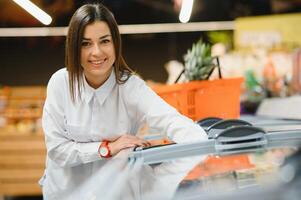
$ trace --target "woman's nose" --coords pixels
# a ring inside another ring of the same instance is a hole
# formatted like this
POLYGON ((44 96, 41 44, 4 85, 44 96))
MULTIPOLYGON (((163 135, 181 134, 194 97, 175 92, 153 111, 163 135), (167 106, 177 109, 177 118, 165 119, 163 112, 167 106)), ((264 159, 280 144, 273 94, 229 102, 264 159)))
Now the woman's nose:
POLYGON ((102 51, 100 46, 96 44, 96 45, 93 46, 92 51, 92 55, 97 55, 101 54, 102 51))

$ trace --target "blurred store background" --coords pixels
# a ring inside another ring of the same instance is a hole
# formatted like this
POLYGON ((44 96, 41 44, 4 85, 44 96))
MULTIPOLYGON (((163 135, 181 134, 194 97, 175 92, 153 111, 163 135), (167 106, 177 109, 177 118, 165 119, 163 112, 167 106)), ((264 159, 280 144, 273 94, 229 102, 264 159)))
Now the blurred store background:
MULTIPOLYGON (((112 10, 118 23, 128 29, 122 34, 123 44, 123 51, 128 64, 152 85, 170 83, 174 82, 184 64, 184 56, 194 43, 201 39, 205 43, 210 44, 212 53, 220 58, 221 70, 224 78, 244 77, 241 99, 241 113, 255 114, 258 107, 266 98, 286 98, 298 95, 301 91, 301 30, 300 26, 301 16, 301 0, 194 0, 190 20, 186 23, 180 23, 179 18, 182 3, 187 0, 98 0, 91 1, 75 0, 31 0, 38 6, 52 17, 52 22, 48 25, 43 24, 23 9, 14 0, 0 0, 0 175, 0 196, 5 195, 9 200, 14 196, 30 196, 29 199, 40 198, 40 190, 36 183, 43 170, 45 150, 40 120, 47 82, 53 73, 64 66, 64 49, 65 37, 62 29, 58 36, 24 36, 27 29, 11 29, 15 28, 41 28, 45 27, 54 28, 66 28, 71 17, 75 10, 86 2, 102 2, 112 10), (135 26, 140 24, 160 27, 158 32, 148 32, 150 27, 146 26, 144 33, 129 33, 135 26), (208 28, 206 22, 214 22, 214 28, 208 28), (174 27, 164 26, 173 23, 174 27), (21 150, 23 157, 19 156, 21 150), (189 23, 193 25, 190 29, 189 23)), ((286 113, 280 113, 278 117, 289 118, 286 114, 291 113, 289 109, 286 113)), ((301 119, 301 113, 292 113, 293 118, 301 119)), ((213 78, 217 76, 217 71, 214 71, 213 78)), ((268 115, 276 114, 269 110, 268 115)))
MULTIPOLYGON (((50 75, 56 70, 64 66, 64 37, 1 37, 0 40, 1 47, 0 52, 1 65, 0 84, 5 85, 35 85, 46 84, 50 75)), ((167 79, 167 74, 164 68, 164 64, 171 60, 175 60, 183 61, 183 55, 192 44, 201 37, 208 42, 216 42, 209 40, 210 32, 194 32, 178 32, 151 34, 139 34, 123 35, 123 50, 129 65, 135 69, 146 79, 163 82, 167 79)), ((232 21, 239 17, 250 16, 278 14, 283 13, 300 12, 301 8, 301 4, 299 0, 291 0, 287 1, 277 0, 225 0, 221 1, 217 0, 195 0, 190 20, 190 22, 223 21, 232 21)), ((179 23, 178 15, 181 0, 102 0, 113 12, 117 20, 120 25, 135 24, 174 23, 179 23)), ((0 28, 16 27, 44 27, 44 25, 29 14, 14 2, 9 0, 0 0, 0 28)), ((33 1, 51 16, 54 21, 47 27, 67 26, 72 13, 82 4, 90 1, 52 0, 35 0, 33 1)), ((232 48, 232 37, 233 30, 229 30, 230 38, 228 36, 230 48, 232 48)))

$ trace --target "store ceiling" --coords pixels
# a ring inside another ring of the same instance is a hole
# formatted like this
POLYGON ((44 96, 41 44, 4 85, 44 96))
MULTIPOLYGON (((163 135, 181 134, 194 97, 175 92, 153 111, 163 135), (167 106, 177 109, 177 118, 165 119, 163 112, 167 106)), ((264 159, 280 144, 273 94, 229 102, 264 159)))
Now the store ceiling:
MULTIPOLYGON (((80 6, 86 2, 102 2, 113 11, 119 24, 159 23, 177 23, 178 22, 179 5, 182 0, 97 0, 75 0, 31 0, 53 17, 53 23, 49 26, 66 26, 73 12, 80 6)), ((261 15, 277 13, 297 12, 301 12, 301 0, 224 0, 195 0, 191 21, 215 21, 232 20, 239 16, 261 15)), ((0 6, 1 10, 0 15, 0 27, 18 27, 39 26, 43 26, 42 24, 21 8, 11 0, 0 0, 0 6)))

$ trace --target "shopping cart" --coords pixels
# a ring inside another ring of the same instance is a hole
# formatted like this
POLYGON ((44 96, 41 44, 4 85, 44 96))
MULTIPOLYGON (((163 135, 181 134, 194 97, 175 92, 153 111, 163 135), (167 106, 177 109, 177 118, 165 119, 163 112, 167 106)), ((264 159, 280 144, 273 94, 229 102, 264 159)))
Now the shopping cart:
POLYGON ((255 117, 248 117, 247 120, 225 120, 217 118, 208 118, 198 122, 206 130, 209 140, 185 144, 177 144, 173 143, 149 148, 137 148, 129 155, 129 161, 133 162, 137 159, 142 159, 144 164, 157 167, 164 163, 172 162, 177 159, 190 158, 200 156, 206 157, 202 161, 191 169, 187 175, 178 186, 174 199, 204 199, 217 198, 232 193, 240 193, 272 190, 284 184, 279 176, 285 159, 296 153, 301 146, 301 122, 297 120, 292 120, 274 119, 255 117))

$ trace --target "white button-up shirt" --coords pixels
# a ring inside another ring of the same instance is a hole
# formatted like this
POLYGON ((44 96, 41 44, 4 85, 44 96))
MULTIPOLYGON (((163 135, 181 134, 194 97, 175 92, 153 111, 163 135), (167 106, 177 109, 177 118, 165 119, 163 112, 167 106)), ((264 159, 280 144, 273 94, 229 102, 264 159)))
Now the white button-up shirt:
POLYGON ((71 187, 75 187, 87 179, 88 177, 93 176, 93 172, 102 167, 106 160, 100 158, 98 154, 98 148, 102 140, 114 140, 124 134, 129 134, 136 135, 141 127, 146 123, 151 128, 157 130, 161 133, 166 135, 177 143, 189 141, 196 138, 205 141, 207 137, 205 131, 190 119, 181 115, 164 101, 155 93, 136 75, 132 75, 125 84, 116 84, 114 69, 109 78, 102 86, 97 89, 91 88, 83 77, 83 82, 81 97, 76 99, 75 103, 72 102, 69 90, 69 80, 66 68, 56 71, 49 81, 47 89, 47 97, 45 102, 42 121, 47 149, 47 157, 45 174, 40 182, 43 186, 44 199, 61 199, 57 195, 71 187))

